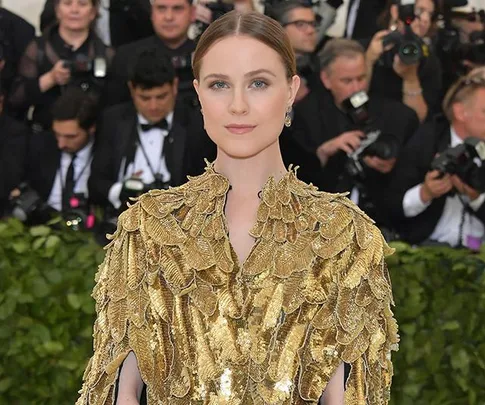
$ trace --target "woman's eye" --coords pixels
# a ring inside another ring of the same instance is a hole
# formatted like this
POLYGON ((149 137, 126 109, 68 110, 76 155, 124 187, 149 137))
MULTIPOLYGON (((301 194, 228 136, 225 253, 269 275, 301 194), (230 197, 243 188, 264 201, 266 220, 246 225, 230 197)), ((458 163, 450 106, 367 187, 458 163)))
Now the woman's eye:
POLYGON ((253 87, 259 89, 267 87, 267 83, 265 81, 261 80, 255 80, 253 83, 253 87))
POLYGON ((217 90, 222 89, 227 87, 227 84, 224 82, 220 81, 216 81, 210 85, 210 88, 217 90))

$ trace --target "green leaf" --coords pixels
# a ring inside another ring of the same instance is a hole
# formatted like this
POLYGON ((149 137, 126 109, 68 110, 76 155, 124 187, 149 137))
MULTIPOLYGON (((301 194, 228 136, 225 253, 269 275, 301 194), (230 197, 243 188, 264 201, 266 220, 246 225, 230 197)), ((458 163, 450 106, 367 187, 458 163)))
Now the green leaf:
POLYGON ((442 325, 442 330, 456 330, 460 328, 460 323, 457 321, 448 321, 442 325))
POLYGON ((3 393, 7 391, 11 386, 14 380, 13 379, 13 378, 8 377, 0 380, 0 393, 3 393))
POLYGON ((18 241, 12 244, 12 247, 15 252, 19 254, 21 254, 25 252, 29 249, 29 244, 27 241, 23 240, 24 241, 18 241))
POLYGON ((33 250, 39 250, 44 244, 46 240, 46 238, 47 237, 43 236, 35 239, 32 245, 33 250))
POLYGON ((38 226, 36 226, 31 228, 30 230, 30 234, 34 237, 46 236, 50 234, 52 230, 51 229, 50 227, 42 225, 38 226))
POLYGON ((35 297, 39 298, 42 298, 48 296, 50 292, 50 287, 42 276, 38 276, 33 279, 31 284, 32 286, 32 293, 35 297))
POLYGON ((51 341, 47 341, 49 342, 44 342, 43 346, 47 352, 47 353, 52 354, 56 354, 61 352, 64 350, 64 346, 59 342, 51 341))
POLYGON ((77 310, 78 309, 80 308, 82 304, 80 299, 78 295, 72 293, 67 295, 67 300, 69 304, 72 308, 77 310))

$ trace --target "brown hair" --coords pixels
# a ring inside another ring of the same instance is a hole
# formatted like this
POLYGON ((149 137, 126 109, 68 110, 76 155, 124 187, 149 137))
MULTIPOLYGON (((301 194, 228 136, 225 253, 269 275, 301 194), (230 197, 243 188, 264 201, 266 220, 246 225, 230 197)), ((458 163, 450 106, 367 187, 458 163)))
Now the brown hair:
POLYGON ((360 55, 365 56, 365 51, 361 44, 357 41, 343 38, 334 38, 326 43, 323 49, 319 52, 318 56, 319 64, 320 71, 327 71, 333 63, 337 58, 342 57, 354 58, 360 55))
POLYGON ((287 78, 290 79, 296 74, 296 65, 295 56, 289 38, 281 25, 269 17, 255 11, 245 12, 232 11, 219 18, 210 25, 202 35, 198 42, 193 58, 192 67, 195 79, 199 80, 201 66, 203 58, 212 46, 217 42, 227 37, 239 35, 246 35, 263 43, 278 53, 281 57, 286 70, 287 78))
MULTIPOLYGON (((94 8, 95 6, 95 8, 99 7, 100 3, 100 0, 90 0, 94 8)), ((54 7, 57 7, 60 3, 61 0, 54 0, 54 7)))
POLYGON ((485 89, 485 78, 482 70, 474 70, 472 73, 462 77, 450 87, 443 100, 442 107, 445 115, 450 122, 454 119, 453 111, 453 105, 456 103, 461 103, 467 101, 475 94, 478 89, 485 89))

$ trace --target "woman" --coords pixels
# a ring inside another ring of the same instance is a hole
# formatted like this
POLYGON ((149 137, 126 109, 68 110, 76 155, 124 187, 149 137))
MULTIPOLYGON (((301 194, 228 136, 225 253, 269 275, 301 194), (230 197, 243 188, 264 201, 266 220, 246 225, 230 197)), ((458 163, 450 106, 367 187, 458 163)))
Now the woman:
POLYGON ((263 14, 230 12, 210 25, 199 41, 193 60, 194 82, 202 107, 206 130, 218 147, 217 159, 202 174, 180 187, 146 194, 120 217, 119 224, 99 272, 94 292, 99 316, 95 324, 95 353, 87 368, 78 405, 111 403, 116 398, 117 405, 138 404, 145 383, 147 404, 203 403, 208 404, 316 404, 322 395, 325 405, 344 404, 344 362, 352 366, 345 390, 346 403, 387 404, 392 373, 390 351, 398 345, 397 327, 391 313, 392 294, 383 256, 390 251, 375 225, 345 197, 319 192, 313 187, 297 180, 294 170, 285 171, 277 140, 284 124, 290 125, 290 111, 299 84, 291 45, 281 26, 263 14))
POLYGON ((93 91, 99 95, 105 80, 107 69, 113 56, 113 51, 104 45, 96 35, 92 26, 96 18, 98 9, 98 0, 54 0, 58 24, 54 26, 41 37, 34 40, 27 48, 20 62, 18 74, 12 89, 9 102, 13 109, 21 115, 32 106, 34 107, 33 118, 33 127, 35 131, 49 129, 51 125, 50 108, 61 93, 68 86, 77 86, 86 91, 93 91))
POLYGON ((430 46, 426 45, 435 17, 435 2, 431 0, 416 0, 414 4, 414 19, 410 24, 411 31, 422 41, 424 48, 424 56, 420 62, 411 64, 403 63, 396 52, 399 45, 383 45, 383 38, 391 32, 396 30, 402 33, 406 30, 404 20, 408 17, 400 15, 399 8, 393 1, 389 1, 388 7, 381 18, 380 23, 386 30, 377 32, 372 39, 367 49, 366 58, 371 79, 370 91, 401 101, 416 111, 418 118, 422 121, 439 110, 441 90, 441 66, 439 60, 430 46))

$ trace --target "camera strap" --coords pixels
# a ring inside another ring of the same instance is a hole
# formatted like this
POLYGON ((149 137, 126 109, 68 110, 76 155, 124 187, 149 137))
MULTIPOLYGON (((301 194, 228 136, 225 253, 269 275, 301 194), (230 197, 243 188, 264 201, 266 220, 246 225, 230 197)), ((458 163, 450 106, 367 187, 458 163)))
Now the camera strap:
MULTIPOLYGON (((160 178, 160 173, 162 162, 165 159, 165 163, 168 164, 165 158, 167 149, 171 146, 168 146, 172 143, 170 130, 164 137, 164 141, 163 141, 161 153, 158 165, 158 170, 156 171, 154 170, 144 146, 142 142, 138 130, 138 138, 136 144, 141 150, 145 160, 152 175, 155 181, 160 178)), ((168 166, 166 170, 169 170, 168 166)))

